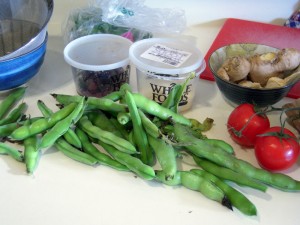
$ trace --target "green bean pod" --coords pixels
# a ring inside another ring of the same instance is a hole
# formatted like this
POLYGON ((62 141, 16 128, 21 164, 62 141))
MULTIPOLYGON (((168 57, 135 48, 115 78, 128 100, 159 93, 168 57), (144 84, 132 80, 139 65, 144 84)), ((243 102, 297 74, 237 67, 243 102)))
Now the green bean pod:
POLYGON ((133 172, 143 179, 148 180, 153 180, 155 177, 155 173, 153 168, 152 167, 145 164, 138 158, 126 153, 117 150, 116 148, 101 141, 98 141, 98 144, 103 147, 105 151, 106 151, 116 160, 122 164, 126 166, 133 172))
POLYGON ((77 95, 73 95, 61 94, 52 93, 51 96, 54 97, 55 100, 59 103, 65 106, 71 103, 77 103, 81 101, 82 96, 77 95))
POLYGON ((98 164, 98 160, 94 157, 86 153, 79 150, 71 145, 67 142, 61 137, 59 139, 58 138, 54 144, 55 147, 65 155, 74 160, 82 163, 87 165, 94 166, 98 164))
MULTIPOLYGON (((31 174, 36 170, 38 163, 39 158, 41 154, 41 152, 38 146, 38 140, 39 142, 37 135, 34 135, 24 139, 23 145, 24 143, 24 159, 27 173, 31 174)), ((27 119, 26 124, 30 124, 30 120, 28 120, 27 119)))
POLYGON ((113 92, 112 92, 103 97, 104 98, 110 99, 111 100, 115 102, 120 100, 122 95, 121 95, 120 91, 115 91, 113 92))
POLYGON ((206 138, 208 139, 204 139, 203 141, 208 144, 214 147, 219 148, 220 148, 230 154, 234 154, 234 150, 232 146, 226 142, 222 140, 216 139, 206 138))
POLYGON ((3 125, 0 126, 0 138, 6 137, 10 135, 13 131, 22 125, 22 122, 13 122, 15 123, 11 123, 3 125))
MULTIPOLYGON (((66 141, 77 148, 81 148, 82 147, 81 142, 72 128, 69 128, 63 135, 66 141)), ((39 100, 38 99, 37 105, 39 109, 42 113, 44 117, 50 117, 53 113, 51 109, 47 107, 43 101, 39 100)))
MULTIPOLYGON (((88 108, 97 109, 99 109, 104 111, 119 112, 126 112, 127 110, 127 106, 123 104, 118 103, 107 97, 98 98, 96 97, 88 97, 87 102, 88 108)), ((61 94, 51 94, 60 104, 67 105, 71 103, 79 103, 81 98, 80 97, 82 96, 77 96, 61 94)))
POLYGON ((132 89, 130 85, 131 84, 125 83, 123 83, 120 88, 119 92, 120 92, 122 98, 125 94, 126 92, 127 91, 128 91, 132 93, 132 89))
POLYGON ((136 148, 128 141, 115 135, 114 133, 106 131, 98 127, 94 126, 88 118, 87 116, 83 116, 79 121, 78 126, 84 131, 91 137, 99 140, 107 144, 109 144, 113 146, 120 151, 121 151, 125 152, 129 154, 133 154, 137 153, 136 148))
POLYGON ((22 102, 22 103, 18 105, 15 109, 12 110, 10 114, 7 115, 7 116, 0 120, 0 126, 6 124, 12 123, 15 122, 20 119, 26 110, 27 108, 27 104, 24 102, 22 102))
POLYGON ((120 124, 125 125, 129 122, 131 121, 131 117, 129 113, 121 112, 120 111, 117 115, 117 119, 120 124))
POLYGON ((181 171, 181 181, 183 186, 187 188, 192 190, 201 192, 203 195, 212 200, 216 201, 220 203, 224 206, 232 210, 232 206, 230 201, 222 190, 214 184, 209 180, 203 177, 191 172, 187 171, 181 171))
POLYGON ((120 134, 121 135, 116 134, 116 132, 114 132, 117 136, 122 137, 123 137, 127 140, 129 140, 129 134, 130 134, 128 130, 127 131, 126 127, 121 125, 117 120, 118 119, 112 118, 109 119, 109 120, 111 123, 120 134))
POLYGON ((99 151, 90 141, 87 134, 85 132, 78 128, 76 128, 76 132, 81 141, 83 149, 83 151, 93 156, 98 160, 100 164, 108 166, 121 171, 130 171, 126 166, 113 159, 109 156, 99 151))
POLYGON ((142 162, 148 165, 153 165, 154 160, 153 157, 152 149, 151 149, 149 144, 147 135, 142 124, 142 122, 138 112, 138 109, 136 105, 131 92, 125 90, 125 94, 124 98, 128 106, 129 111, 133 126, 133 134, 134 140, 140 153, 140 157, 142 161, 142 162))
POLYGON ((245 161, 237 158, 233 155, 211 145, 206 143, 190 134, 190 133, 186 127, 179 124, 174 124, 174 134, 176 138, 179 142, 193 143, 185 146, 186 149, 195 155, 199 157, 207 159, 221 166, 225 167, 249 177, 260 181, 271 186, 279 189, 285 191, 300 191, 300 181, 295 180, 289 176, 284 174, 278 173, 274 173, 267 171, 263 169, 257 168, 245 161))
POLYGON ((163 135, 162 134, 159 128, 148 118, 142 110, 138 110, 141 121, 143 126, 146 131, 147 134, 155 138, 162 138, 163 135))
POLYGON ((266 192, 267 188, 268 187, 264 184, 259 182, 244 175, 227 168, 219 166, 216 164, 210 161, 203 159, 200 158, 194 155, 193 158, 197 165, 199 166, 208 172, 222 179, 226 180, 231 181, 239 185, 244 186, 250 187, 261 191, 266 192))
POLYGON ((93 111, 86 114, 88 118, 91 122, 94 125, 106 131, 113 133, 117 136, 122 138, 124 137, 120 129, 114 125, 111 121, 101 110, 96 110, 98 111, 93 111))
POLYGON ((158 139, 153 137, 149 135, 148 137, 149 143, 152 148, 154 151, 158 161, 161 167, 165 174, 165 179, 167 180, 173 180, 177 171, 177 167, 176 154, 174 149, 173 146, 167 143, 162 139, 158 139))
POLYGON ((90 107, 98 109, 105 111, 116 112, 127 112, 128 110, 126 105, 125 104, 121 104, 113 101, 113 100, 106 98, 100 98, 92 97, 88 97, 87 103, 90 107))
POLYGON ((236 208, 246 215, 253 216, 257 214, 257 211, 255 205, 245 196, 241 193, 224 182, 217 177, 203 170, 197 169, 192 169, 191 172, 195 173, 209 180, 222 190, 235 208, 236 208))
POLYGON ((23 162, 24 160, 24 158, 22 152, 11 146, 5 143, 1 142, 0 143, 0 154, 10 155, 13 158, 18 161, 23 162))
POLYGON ((223 191, 208 179, 201 176, 190 171, 178 171, 175 175, 173 180, 166 180, 165 177, 165 172, 163 171, 155 171, 156 173, 156 180, 157 180, 167 185, 174 186, 182 185, 183 186, 191 190, 197 191, 201 193, 206 197, 212 200, 216 201, 220 203, 224 206, 232 210, 232 204, 223 191))
POLYGON ((82 100, 79 102, 75 108, 68 116, 61 120, 56 123, 42 138, 40 144, 39 148, 46 148, 52 146, 58 138, 65 134, 70 128, 70 127, 78 121, 81 116, 82 111, 84 110, 85 104, 85 100, 83 97, 82 100))
POLYGON ((156 102, 151 100, 144 96, 138 93, 132 93, 135 102, 137 106, 137 107, 151 115, 155 116, 163 120, 172 119, 173 121, 184 125, 191 126, 191 122, 189 119, 178 113, 176 113, 169 109, 162 106, 156 102))
MULTIPOLYGON (((0 128, 0 138, 8 137, 12 132, 24 124, 27 120, 22 120, 17 122, 1 125, 0 128)), ((29 119, 33 122, 41 118, 42 117, 36 117, 34 118, 29 119)))
POLYGON ((32 124, 28 125, 24 125, 16 129, 10 136, 11 139, 16 140, 22 140, 32 135, 35 135, 43 132, 52 127, 59 121, 63 119, 69 115, 75 108, 77 104, 76 103, 72 103, 53 113, 50 117, 45 118, 41 118, 33 122, 32 124))
POLYGON ((24 97, 26 89, 26 87, 20 87, 13 90, 12 91, 9 95, 4 98, 4 99, 0 104, 0 119, 4 119, 3 118, 17 102, 24 97))
POLYGON ((176 172, 173 178, 174 179, 164 179, 166 178, 166 174, 165 171, 161 170, 155 170, 156 177, 154 178, 158 181, 161 182, 166 185, 171 186, 177 186, 181 185, 181 172, 179 171, 176 172))

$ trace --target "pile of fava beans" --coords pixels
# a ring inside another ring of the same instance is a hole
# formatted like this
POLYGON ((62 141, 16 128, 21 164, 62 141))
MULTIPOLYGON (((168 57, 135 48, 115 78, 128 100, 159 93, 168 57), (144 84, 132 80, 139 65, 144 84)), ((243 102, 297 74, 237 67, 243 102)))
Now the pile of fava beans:
POLYGON ((27 116, 26 87, 20 87, 15 89, 0 102, 0 154, 10 157, 23 164, 29 174, 36 172, 38 165, 38 161, 43 159, 42 155, 49 147, 54 148, 70 158, 90 166, 104 165, 120 171, 130 172, 143 179, 153 182, 160 182, 166 185, 179 186, 199 192, 208 198, 219 203, 232 210, 236 209, 249 216, 254 216, 258 213, 255 205, 242 193, 230 185, 231 183, 256 189, 265 193, 268 187, 277 188, 283 191, 291 192, 300 191, 300 182, 282 173, 273 173, 253 166, 249 163, 236 157, 233 148, 223 140, 211 139, 202 133, 212 128, 213 119, 208 118, 201 122, 195 119, 187 118, 178 112, 178 105, 186 84, 176 84, 163 104, 159 104, 138 93, 134 93, 128 84, 122 85, 119 91, 113 92, 102 98, 85 97, 77 95, 51 94, 57 107, 54 111, 41 100, 37 100, 37 106, 40 111, 40 116, 34 117, 27 116), (188 170, 180 170, 181 157, 188 155, 194 160, 195 166, 188 170))

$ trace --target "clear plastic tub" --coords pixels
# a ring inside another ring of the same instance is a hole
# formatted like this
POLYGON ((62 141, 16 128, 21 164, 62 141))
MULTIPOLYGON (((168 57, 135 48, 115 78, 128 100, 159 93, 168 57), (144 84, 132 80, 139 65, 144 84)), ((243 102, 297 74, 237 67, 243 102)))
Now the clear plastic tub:
POLYGON ((179 107, 180 112, 190 109, 194 98, 197 86, 197 82, 199 82, 199 76, 206 67, 201 51, 194 46, 174 38, 152 38, 136 42, 129 48, 129 56, 132 63, 136 67, 137 87, 139 92, 149 98, 161 104, 167 97, 173 86, 178 83, 183 84, 192 73, 196 74, 194 78, 190 80, 183 94, 179 107))
POLYGON ((133 42, 123 37, 111 34, 95 34, 93 35, 84 36, 70 42, 64 49, 64 57, 66 62, 71 66, 77 92, 81 95, 86 96, 102 97, 114 91, 117 91, 123 83, 129 83, 130 68, 129 57, 129 48, 133 42))

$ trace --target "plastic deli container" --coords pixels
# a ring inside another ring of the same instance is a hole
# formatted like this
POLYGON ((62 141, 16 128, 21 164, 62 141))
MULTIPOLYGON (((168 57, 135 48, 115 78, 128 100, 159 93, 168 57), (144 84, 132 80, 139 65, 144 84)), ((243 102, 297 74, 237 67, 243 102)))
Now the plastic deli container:
POLYGON ((129 57, 129 49, 132 44, 132 42, 126 38, 117 35, 109 34, 95 34, 93 35, 84 36, 70 42, 64 49, 64 57, 66 62, 71 66, 76 88, 79 95, 86 96, 102 97, 114 91, 117 91, 123 83, 129 83, 130 68, 129 57))
POLYGON ((206 65, 201 52, 195 46, 179 40, 178 39, 162 38, 152 38, 136 42, 129 48, 129 56, 132 63, 136 68, 137 86, 138 91, 147 97, 159 103, 164 102, 175 84, 183 84, 192 73, 196 76, 189 81, 183 94, 179 107, 180 111, 188 110, 192 105, 196 90, 197 82, 199 82, 199 76, 204 70, 206 65))

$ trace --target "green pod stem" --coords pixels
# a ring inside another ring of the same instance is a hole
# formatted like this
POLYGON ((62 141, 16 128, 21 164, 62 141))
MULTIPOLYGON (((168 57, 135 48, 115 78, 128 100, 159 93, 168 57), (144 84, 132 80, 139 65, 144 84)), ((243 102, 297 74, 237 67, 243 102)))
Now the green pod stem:
POLYGON ((217 148, 212 145, 206 143, 202 140, 196 138, 192 135, 190 133, 186 126, 183 126, 179 124, 174 124, 174 134, 176 138, 179 142, 188 143, 194 143, 189 145, 185 145, 185 148, 190 152, 198 157, 207 159, 219 165, 230 169, 244 175, 249 177, 260 181, 266 184, 284 191, 300 191, 300 182, 294 179, 287 175, 280 173, 274 173, 267 171, 263 169, 257 168, 245 161, 237 158, 233 155, 226 152, 219 148, 217 148))
POLYGON ((224 182, 214 175, 203 170, 197 169, 193 169, 190 171, 209 180, 222 190, 235 208, 236 208, 240 211, 246 215, 252 216, 257 215, 257 211, 255 205, 245 196, 241 193, 224 182))
POLYGON ((49 117, 45 118, 41 118, 35 121, 31 124, 29 125, 24 125, 14 130, 10 136, 11 139, 16 140, 23 140, 28 137, 32 135, 35 135, 43 132, 54 126, 57 122, 63 119, 69 115, 75 108, 77 104, 76 103, 72 103, 55 112, 49 117))
POLYGON ((49 130, 44 134, 41 140, 40 144, 40 148, 46 148, 52 146, 58 138, 62 136, 69 130, 71 126, 77 122, 81 116, 82 112, 82 111, 84 111, 85 104, 85 100, 83 96, 82 99, 68 116, 63 119, 59 121, 49 130))
POLYGON ((187 90, 188 85, 191 79, 195 78, 195 72, 192 72, 187 79, 186 79, 184 83, 180 84, 176 84, 172 89, 167 98, 165 102, 162 103, 163 106, 167 108, 168 108, 176 113, 178 113, 179 105, 183 95, 187 90))
POLYGON ((210 130, 213 126, 214 120, 211 118, 205 118, 203 122, 202 123, 199 121, 193 118, 190 118, 190 120, 192 124, 192 129, 200 132, 205 132, 210 130))
POLYGON ((58 139, 57 139, 54 145, 58 150, 68 157, 74 160, 87 165, 94 166, 98 164, 98 159, 86 153, 79 150, 71 145, 67 142, 61 137, 58 139))
POLYGON ((98 159, 99 163, 103 165, 108 166, 117 170, 122 171, 130 171, 126 166, 113 159, 109 156, 99 151, 90 141, 87 134, 85 132, 78 128, 75 129, 76 133, 80 139, 82 143, 82 147, 84 152, 91 155, 97 159, 98 159))
POLYGON ((12 110, 10 114, 7 115, 7 116, 0 120, 0 126, 6 124, 12 123, 18 121, 24 114, 27 108, 27 104, 24 102, 23 102, 17 106, 17 107, 12 110))
POLYGON ((176 154, 174 149, 173 146, 167 143, 162 139, 158 139, 153 137, 149 135, 148 138, 150 145, 154 151, 158 161, 161 167, 165 174, 165 180, 173 180, 177 172, 177 167, 176 154))
POLYGON ((181 95, 182 94, 181 91, 182 90, 181 87, 182 87, 181 84, 176 84, 176 85, 172 87, 172 89, 169 93, 166 99, 162 104, 162 106, 171 110, 176 113, 178 112, 178 105, 180 100, 179 98, 179 102, 177 96, 181 95))
POLYGON ((132 172, 136 174, 143 179, 148 180, 152 180, 155 178, 155 174, 154 169, 146 164, 145 164, 138 158, 126 153, 119 151, 114 147, 103 142, 99 141, 98 140, 98 144, 103 147, 105 151, 106 151, 116 160, 122 164, 127 166, 132 172))
POLYGON ((261 191, 266 192, 267 188, 266 184, 261 183, 256 180, 249 178, 249 177, 242 174, 236 172, 230 169, 223 167, 220 166, 210 161, 203 159, 200 158, 194 155, 193 154, 193 158, 197 165, 199 166, 210 173, 213 174, 218 177, 225 180, 231 181, 239 185, 244 186, 250 187, 261 191))
POLYGON ((14 89, 9 95, 4 98, 4 99, 0 104, 0 119, 3 119, 10 110, 18 101, 24 97, 26 91, 26 87, 21 87, 14 89))
POLYGON ((124 98, 128 106, 129 111, 133 126, 133 134, 134 140, 140 153, 140 157, 143 163, 147 164, 148 165, 153 165, 154 160, 153 157, 153 153, 148 141, 147 135, 142 124, 142 122, 138 112, 138 109, 133 98, 132 93, 126 90, 124 98))
POLYGON ((24 160, 24 158, 22 152, 15 148, 14 147, 2 142, 0 142, 0 154, 10 155, 11 157, 20 162, 23 162, 24 160))
MULTIPOLYGON (((72 128, 69 128, 63 135, 66 141, 77 148, 81 148, 82 146, 80 141, 76 134, 72 128)), ((53 111, 48 107, 46 105, 43 101, 39 100, 38 99, 37 105, 39 109, 42 113, 44 117, 50 117, 53 113, 53 111)))
POLYGON ((84 131, 91 137, 99 140, 105 143, 113 146, 120 151, 121 151, 125 152, 129 154, 133 154, 137 153, 136 148, 128 141, 115 135, 114 133, 106 131, 98 127, 93 125, 86 115, 81 117, 78 124, 80 128, 84 131))
POLYGON ((132 93, 135 102, 138 108, 139 108, 143 111, 148 113, 149 114, 157 117, 163 120, 165 120, 172 119, 174 122, 189 126, 191 126, 191 123, 189 119, 178 113, 176 113, 169 109, 162 106, 156 102, 151 100, 144 96, 138 93, 132 93))

